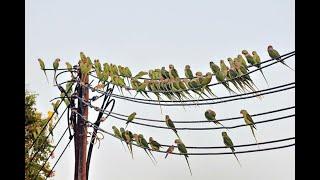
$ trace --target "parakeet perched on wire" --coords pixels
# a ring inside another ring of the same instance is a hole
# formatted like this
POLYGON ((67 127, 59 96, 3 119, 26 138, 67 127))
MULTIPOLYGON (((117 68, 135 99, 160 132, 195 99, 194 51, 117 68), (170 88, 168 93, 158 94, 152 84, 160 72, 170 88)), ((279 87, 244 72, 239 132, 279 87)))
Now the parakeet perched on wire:
POLYGON ((179 77, 177 70, 176 70, 172 64, 170 64, 169 67, 169 77, 172 79, 178 79, 179 77))
POLYGON ((124 134, 125 138, 125 142, 126 142, 131 152, 131 156, 133 160, 134 159, 133 156, 133 151, 132 147, 133 135, 131 131, 126 130, 124 134))
POLYGON ((237 157, 235 153, 233 152, 235 151, 234 146, 232 141, 225 131, 222 132, 223 141, 226 146, 226 147, 230 148, 237 160, 240 166, 241 166, 240 162, 237 157))
MULTIPOLYGON (((256 68, 261 68, 261 63, 260 65, 261 61, 260 58, 256 51, 252 51, 254 62, 253 66, 258 67, 256 68)), ((261 73, 262 74, 265 81, 268 86, 269 86, 268 82, 265 76, 264 75, 263 71, 261 70, 263 69, 259 69, 261 73)))
POLYGON ((209 62, 210 66, 211 69, 213 74, 215 75, 217 71, 220 71, 220 67, 213 62, 211 60, 210 63, 209 62))
POLYGON ((126 134, 126 132, 124 128, 122 126, 120 129, 120 133, 122 138, 125 142, 130 153, 133 158, 133 153, 131 148, 130 147, 130 140, 126 134))
POLYGON ((134 120, 136 115, 136 112, 134 112, 129 115, 127 120, 125 130, 127 128, 128 124, 134 120))
POLYGON ((151 151, 149 150, 149 146, 147 141, 146 140, 143 136, 144 135, 140 134, 138 136, 141 147, 144 148, 145 152, 148 154, 149 153, 152 157, 155 162, 157 162, 151 151))
POLYGON ((102 70, 101 64, 99 60, 97 59, 95 59, 94 62, 94 69, 97 71, 101 72, 102 70))
POLYGON ((209 109, 205 111, 205 116, 208 121, 211 121, 215 123, 216 125, 219 124, 224 127, 217 119, 216 121, 216 114, 213 110, 209 109))
POLYGON ((64 63, 66 64, 67 69, 71 74, 72 78, 74 78, 73 71, 72 73, 73 68, 71 64, 68 62, 64 63))
POLYGON ((241 110, 240 113, 241 114, 243 115, 244 120, 247 125, 249 125, 253 135, 258 146, 258 142, 254 132, 254 128, 255 130, 256 128, 255 124, 252 118, 249 113, 245 110, 241 110))
MULTIPOLYGON (((56 77, 56 72, 59 67, 59 65, 60 59, 59 58, 55 59, 55 61, 53 62, 54 76, 54 80, 56 77)), ((54 83, 55 85, 55 80, 54 83)))
POLYGON ((165 115, 165 120, 167 127, 172 129, 179 139, 180 139, 179 135, 178 135, 177 131, 173 122, 170 118, 169 115, 165 115))
POLYGON ((38 61, 40 65, 40 69, 43 70, 44 73, 46 77, 47 82, 49 83, 48 78, 46 73, 44 61, 43 60, 39 58, 38 61))
MULTIPOLYGON (((273 49, 273 48, 270 44, 267 49, 268 51, 268 53, 270 57, 279 61, 281 60, 280 54, 279 54, 277 50, 273 49)), ((294 69, 293 69, 289 66, 283 61, 280 62, 292 70, 295 71, 294 69)))
POLYGON ((116 126, 112 126, 112 127, 115 137, 119 138, 122 145, 124 147, 122 140, 123 140, 123 139, 119 130, 116 126))
POLYGON ((166 67, 162 67, 161 70, 161 77, 162 75, 163 79, 167 79, 170 78, 169 73, 165 68, 166 67))
POLYGON ((151 137, 149 137, 149 143, 151 147, 151 149, 155 151, 159 151, 160 147, 161 149, 161 144, 160 144, 151 137))
POLYGON ((182 141, 180 140, 182 139, 177 139, 174 141, 177 145, 178 149, 180 153, 184 154, 184 156, 188 165, 191 176, 192 174, 192 173, 189 162, 188 161, 188 157, 187 152, 188 154, 186 147, 182 141))
POLYGON ((195 78, 194 77, 192 72, 190 68, 190 65, 186 65, 185 68, 184 73, 185 71, 185 77, 191 79, 195 78))
POLYGON ((174 150, 175 146, 174 148, 174 145, 171 145, 171 147, 170 145, 166 151, 165 159, 166 157, 167 159, 168 154, 171 154, 174 150))

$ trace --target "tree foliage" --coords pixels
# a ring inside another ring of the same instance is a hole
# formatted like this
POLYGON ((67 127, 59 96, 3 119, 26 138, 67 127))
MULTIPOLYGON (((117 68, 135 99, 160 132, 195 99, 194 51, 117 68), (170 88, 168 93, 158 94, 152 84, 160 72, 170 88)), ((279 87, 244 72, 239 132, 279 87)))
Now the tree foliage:
MULTIPOLYGON (((50 156, 53 158, 53 154, 51 152, 54 146, 52 144, 53 142, 52 137, 46 138, 49 132, 53 125, 54 117, 50 118, 53 114, 53 111, 48 111, 47 117, 43 118, 41 113, 37 111, 36 104, 36 96, 38 95, 27 91, 25 93, 25 179, 33 179, 38 173, 46 159, 50 156), (40 133, 41 131, 48 121, 49 119, 50 121, 44 132, 40 133), (35 157, 34 154, 38 151, 39 151, 35 157), (32 147, 33 141, 35 143, 32 147), (39 135, 39 137, 36 141, 36 139, 39 135)), ((46 175, 50 172, 51 168, 48 161, 45 165, 41 170, 37 178, 39 180, 45 179, 46 175)), ((49 176, 53 176, 52 172, 49 176)))

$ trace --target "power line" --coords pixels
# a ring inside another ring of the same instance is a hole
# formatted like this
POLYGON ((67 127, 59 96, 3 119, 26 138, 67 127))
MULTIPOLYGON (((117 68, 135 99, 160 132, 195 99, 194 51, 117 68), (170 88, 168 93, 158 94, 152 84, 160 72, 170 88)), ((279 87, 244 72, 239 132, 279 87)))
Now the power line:
MULTIPOLYGON (((281 59, 264 66, 262 66, 246 73, 231 79, 207 85, 208 87, 217 85, 222 83, 227 82, 243 77, 259 70, 261 70, 265 68, 280 62, 284 61, 284 60, 289 58, 295 55, 295 53, 281 59)), ((200 88, 189 88, 185 90, 178 90, 172 91, 164 90, 156 91, 144 90, 144 92, 158 93, 175 92, 183 92, 191 90, 197 90, 200 88)), ((127 86, 124 87, 129 90, 135 90, 127 86)), ((97 76, 90 74, 93 77, 98 78, 97 76)))
POLYGON ((63 150, 58 159, 53 166, 48 174, 47 176, 46 174, 46 179, 45 180, 49 177, 55 167, 64 153, 68 146, 72 140, 73 138, 73 134, 71 137, 70 135, 69 141, 63 150))
MULTIPOLYGON (((243 153, 249 153, 253 152, 264 151, 278 149, 284 148, 296 145, 294 143, 292 144, 281 146, 269 148, 259 149, 254 150, 240 151, 235 151, 234 153, 238 154, 243 153)), ((213 153, 209 152, 211 153, 187 153, 187 155, 220 155, 229 154, 233 154, 233 152, 227 152, 213 153)), ((115 138, 122 140, 111 133, 102 129, 103 128, 97 127, 93 124, 95 123, 91 123, 90 121, 85 121, 89 123, 90 123, 93 128, 96 128, 101 131, 109 135, 114 137, 115 138)), ((150 151, 153 151, 163 153, 168 153, 165 151, 156 151, 149 148, 150 151)), ((172 153, 170 154, 181 155, 186 155, 186 153, 172 153)), ((287 138, 287 139, 279 140, 274 140, 277 142, 284 141, 288 139, 293 139, 294 138, 287 138)), ((141 148, 140 146, 134 143, 131 144, 133 145, 141 148)), ((236 146, 240 146, 242 145, 238 145, 236 146)))
MULTIPOLYGON (((116 98, 125 100, 142 104, 155 105, 160 106, 158 105, 165 106, 190 106, 205 105, 209 105, 216 104, 233 101, 238 100, 240 100, 252 98, 264 95, 271 94, 284 91, 295 88, 295 86, 290 86, 292 87, 284 88, 272 91, 267 90, 269 89, 262 90, 259 92, 269 91, 269 92, 262 93, 249 96, 245 97, 236 98, 224 100, 222 101, 210 102, 192 103, 177 103, 179 101, 174 101, 175 103, 161 103, 149 102, 137 100, 125 98, 121 98, 117 97, 116 98)), ((248 94, 242 94, 238 96, 243 96, 248 94)), ((284 86, 289 86, 291 83, 286 85, 284 86)))
POLYGON ((48 134, 43 141, 43 142, 40 146, 38 150, 36 152, 32 157, 28 164, 27 163, 26 169, 30 168, 29 167, 29 166, 38 153, 46 147, 42 146, 44 145, 46 141, 49 137, 51 132, 53 132, 53 131, 61 119, 65 112, 66 112, 67 108, 65 108, 65 109, 62 114, 61 114, 59 118, 55 124, 53 128, 48 134))
MULTIPOLYGON (((60 138, 58 142, 55 146, 53 150, 50 152, 53 153, 60 143, 61 141, 68 129, 68 127, 67 127, 64 132, 60 138)), ((48 156, 46 160, 44 162, 42 166, 38 172, 34 179, 36 179, 41 171, 44 167, 48 160, 49 160, 50 156, 48 156)))
MULTIPOLYGON (((205 130, 222 129, 232 129, 241 127, 250 125, 252 124, 240 124, 242 125, 231 126, 217 127, 195 128, 189 128, 185 127, 181 128, 174 128, 177 130, 205 130)), ((291 115, 284 116, 276 118, 274 118, 262 121, 255 122, 254 124, 257 124, 269 122, 280 120, 288 118, 295 116, 295 114, 291 114, 291 115)), ((132 121, 130 123, 139 125, 144 126, 156 128, 165 129, 171 129, 171 128, 163 126, 159 126, 148 124, 140 123, 132 121)), ((116 117, 112 115, 109 116, 118 119, 120 119, 124 121, 128 121, 127 120, 122 118, 116 117)))
MULTIPOLYGON (((262 113, 252 114, 251 117, 259 116, 284 111, 295 108, 295 106, 290 106, 292 107, 288 107, 275 110, 264 112, 262 113)), ((175 123, 182 123, 180 124, 189 123, 213 123, 210 121, 207 120, 203 121, 172 121, 175 123)), ((135 117, 135 120, 147 121, 154 122, 159 122, 161 123, 165 122, 164 120, 154 119, 143 118, 135 117)), ((243 119, 243 116, 237 116, 239 117, 235 117, 220 119, 218 119, 216 120, 220 122, 227 121, 241 119, 243 119)), ((111 112, 111 114, 112 114, 128 118, 128 115, 125 115, 118 113, 111 112)), ((109 111, 104 111, 107 112, 109 113, 109 111)))

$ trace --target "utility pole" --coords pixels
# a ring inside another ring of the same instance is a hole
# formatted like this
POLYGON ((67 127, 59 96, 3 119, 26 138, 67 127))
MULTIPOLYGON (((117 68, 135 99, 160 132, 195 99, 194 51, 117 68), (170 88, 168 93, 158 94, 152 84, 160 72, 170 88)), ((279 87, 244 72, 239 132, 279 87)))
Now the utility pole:
MULTIPOLYGON (((86 180, 87 174, 86 170, 87 142, 87 129, 86 122, 84 121, 88 120, 88 106, 80 100, 78 98, 78 111, 79 115, 77 117, 77 122, 75 128, 75 169, 74 180, 86 180)), ((79 69, 80 79, 80 85, 78 91, 78 96, 84 100, 84 101, 88 102, 89 98, 89 88, 82 86, 84 85, 88 85, 89 80, 89 76, 82 77, 79 69)))

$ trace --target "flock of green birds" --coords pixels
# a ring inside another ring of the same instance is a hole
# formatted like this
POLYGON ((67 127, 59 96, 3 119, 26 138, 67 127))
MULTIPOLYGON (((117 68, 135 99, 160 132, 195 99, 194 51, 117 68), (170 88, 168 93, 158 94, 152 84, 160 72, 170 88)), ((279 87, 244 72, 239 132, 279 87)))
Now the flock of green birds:
MULTIPOLYGON (((132 143, 135 142, 140 147, 144 149, 146 153, 154 164, 155 159, 150 150, 151 149, 154 151, 159 151, 162 145, 151 137, 149 137, 149 143, 142 134, 133 134, 130 130, 126 130, 130 122, 132 122, 136 117, 137 113, 133 112, 128 116, 125 129, 121 126, 119 130, 116 126, 112 126, 113 132, 115 137, 119 138, 120 140, 125 142, 133 159, 132 143)), ((191 176, 192 172, 188 160, 187 148, 181 139, 175 126, 169 115, 165 115, 165 122, 168 128, 172 130, 176 135, 178 139, 175 139, 174 142, 177 146, 179 152, 183 154, 186 160, 191 176)), ((250 128, 258 146, 258 142, 255 135, 254 130, 256 127, 254 122, 250 114, 245 110, 241 110, 240 112, 243 116, 245 122, 250 128)), ((231 139, 228 135, 227 132, 223 131, 222 136, 223 141, 226 147, 231 149, 240 166, 241 166, 240 162, 236 156, 234 147, 233 143, 231 139)), ((216 118, 216 114, 213 110, 209 109, 205 111, 204 115, 207 120, 216 124, 216 125, 220 125, 224 127, 216 118)), ((166 151, 165 159, 170 153, 173 153, 175 146, 171 144, 166 151)))
MULTIPOLYGON (((159 102, 163 99, 161 95, 165 96, 170 100, 182 100, 195 99, 188 91, 189 89, 199 96, 198 98, 210 97, 216 97, 209 86, 212 80, 212 76, 215 76, 217 81, 223 85, 229 92, 237 94, 230 86, 229 83, 230 81, 239 92, 254 91, 258 89, 248 74, 249 71, 247 63, 260 69, 260 58, 256 51, 252 51, 252 56, 247 50, 243 50, 236 58, 227 58, 229 66, 225 64, 224 60, 220 60, 220 67, 213 62, 209 63, 211 71, 204 74, 200 72, 193 73, 189 65, 185 65, 184 73, 185 77, 183 79, 171 63, 168 70, 165 68, 149 70, 149 72, 141 71, 133 77, 130 68, 119 65, 104 63, 103 68, 98 59, 93 61, 82 52, 80 52, 80 61, 77 63, 81 73, 81 80, 85 79, 88 75, 94 71, 99 81, 94 89, 104 89, 106 83, 110 82, 118 88, 123 95, 122 89, 127 90, 131 95, 130 90, 136 90, 136 95, 139 93, 146 98, 150 98, 148 92, 153 93, 157 98, 159 102), (143 77, 149 75, 150 80, 143 77)), ((149 138, 149 142, 144 138, 142 134, 135 134, 126 129, 129 123, 135 119, 136 113, 134 112, 128 116, 125 128, 112 127, 115 136, 126 143, 133 159, 132 146, 132 142, 136 142, 137 145, 143 148, 153 162, 156 161, 150 150, 159 151, 162 145, 151 137, 149 138)), ((173 122, 168 115, 165 115, 165 122, 168 128, 172 129, 178 138, 174 142, 177 146, 180 153, 184 154, 186 160, 191 174, 192 175, 191 169, 188 160, 187 149, 178 134, 178 132, 173 122)), ((250 127, 257 144, 258 143, 254 133, 255 125, 249 113, 245 110, 239 111, 243 116, 246 124, 250 127)), ((269 44, 267 50, 270 57, 279 61, 291 69, 288 65, 281 61, 280 54, 269 44)), ((231 149, 234 155, 241 166, 239 161, 234 152, 233 142, 224 130, 222 136, 224 144, 231 149)), ((206 119, 218 125, 224 126, 215 118, 216 114, 213 110, 209 109, 204 114, 206 119)), ((69 81, 66 85, 66 90, 61 92, 61 97, 67 96, 71 96, 72 92, 72 88, 74 81, 69 81)), ((73 80, 75 79, 74 73, 77 71, 70 63, 66 62, 67 69, 71 74, 73 80)), ((60 60, 58 57, 53 63, 54 77, 59 67, 60 60)), ((38 59, 41 70, 43 70, 48 81, 45 65, 42 59, 38 59)), ((167 149, 165 158, 174 151, 174 144, 167 149)), ((58 100, 52 104, 56 113, 61 100, 58 100)), ((64 101, 67 106, 71 103, 65 97, 64 101)), ((261 69, 260 70, 267 84, 268 83, 261 69)))
MULTIPOLYGON (((261 63, 260 58, 256 51, 252 51, 252 56, 246 49, 241 52, 245 58, 240 54, 233 58, 229 57, 227 59, 229 66, 225 64, 224 60, 220 60, 220 66, 211 61, 209 64, 212 72, 203 73, 199 72, 193 73, 189 65, 185 65, 184 73, 185 77, 181 78, 178 72, 171 63, 168 70, 164 67, 158 68, 147 71, 141 71, 134 76, 129 68, 118 65, 106 63, 102 65, 98 59, 95 59, 92 64, 91 59, 82 52, 80 52, 80 60, 78 64, 80 69, 82 79, 84 78, 94 71, 99 82, 94 88, 103 89, 106 83, 110 82, 115 85, 123 95, 123 89, 128 91, 132 90, 136 91, 136 95, 139 93, 145 97, 151 99, 147 92, 153 93, 159 101, 164 99, 160 96, 163 95, 173 101, 181 100, 196 99, 188 92, 190 90, 199 96, 198 99, 200 98, 204 99, 204 96, 208 98, 216 96, 210 88, 209 85, 212 81, 212 77, 215 76, 218 83, 220 83, 231 93, 237 94, 237 92, 231 88, 229 82, 231 82, 237 90, 239 92, 244 92, 255 91, 258 89, 249 75, 248 64, 260 68, 261 63), (142 78, 147 75, 149 75, 149 79, 142 78)), ((280 55, 272 46, 268 46, 267 50, 271 58, 281 60, 280 55)), ((54 76, 59 66, 60 58, 57 58, 53 63, 54 76)), ((74 69, 70 63, 66 62, 67 70, 71 72, 72 79, 73 77, 74 69)), ((38 59, 41 68, 47 77, 44 61, 40 59, 38 59)), ((266 82, 268 83, 261 69, 260 70, 266 82)), ((281 61, 285 65, 291 69, 288 65, 281 61)))

